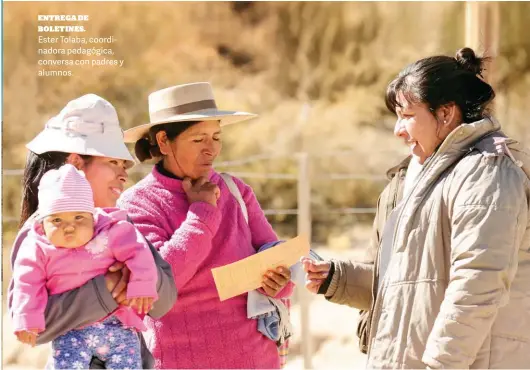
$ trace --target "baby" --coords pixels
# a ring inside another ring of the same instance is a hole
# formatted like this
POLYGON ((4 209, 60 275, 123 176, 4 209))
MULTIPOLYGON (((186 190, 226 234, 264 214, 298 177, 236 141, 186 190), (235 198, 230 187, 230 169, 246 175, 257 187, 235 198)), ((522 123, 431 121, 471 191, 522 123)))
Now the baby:
POLYGON ((104 274, 112 264, 118 261, 125 263, 131 272, 127 290, 128 306, 121 306, 110 315, 97 322, 68 332, 52 341, 53 366, 57 369, 76 368, 88 368, 93 355, 106 362, 107 368, 141 368, 140 343, 136 330, 147 330, 142 320, 158 297, 156 287, 158 277, 154 259, 144 238, 128 220, 126 212, 115 208, 95 209, 91 186, 82 173, 68 163, 57 170, 51 170, 44 175, 39 185, 39 205, 36 219, 16 258, 13 275, 14 283, 14 293, 12 311, 16 336, 20 341, 35 346, 37 334, 45 329, 45 311, 48 295, 59 294, 79 287, 98 275, 104 274))

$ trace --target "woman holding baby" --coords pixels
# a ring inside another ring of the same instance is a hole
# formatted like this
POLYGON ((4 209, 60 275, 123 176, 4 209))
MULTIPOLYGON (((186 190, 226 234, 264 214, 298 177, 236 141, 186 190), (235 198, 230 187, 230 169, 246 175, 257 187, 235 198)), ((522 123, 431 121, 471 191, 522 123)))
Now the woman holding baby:
POLYGON ((126 213, 114 208, 127 180, 127 171, 135 163, 123 142, 123 136, 116 111, 110 103, 98 96, 89 94, 69 102, 58 115, 49 120, 40 134, 26 146, 29 150, 23 181, 23 199, 20 229, 13 246, 11 257, 12 266, 16 265, 8 293, 8 303, 18 338, 28 344, 41 344, 53 341, 53 351, 48 366, 54 368, 153 367, 154 361, 138 331, 146 330, 142 320, 144 314, 157 318, 165 314, 176 302, 176 290, 171 268, 137 231, 127 218, 126 213), (124 342, 126 347, 116 349, 112 342, 124 342), (127 356, 122 356, 115 351, 127 352, 127 356), (122 340, 111 340, 116 336, 122 340))

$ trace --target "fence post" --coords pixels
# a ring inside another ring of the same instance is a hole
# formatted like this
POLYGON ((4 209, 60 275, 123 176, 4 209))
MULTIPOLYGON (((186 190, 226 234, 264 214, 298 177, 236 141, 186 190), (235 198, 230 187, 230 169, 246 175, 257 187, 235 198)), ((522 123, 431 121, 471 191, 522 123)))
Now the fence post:
POLYGON ((466 46, 473 48, 478 53, 484 53, 488 56, 493 57, 492 61, 488 65, 484 74, 485 79, 491 84, 494 80, 495 68, 495 58, 499 55, 500 29, 500 8, 498 2, 484 2, 466 1, 465 24, 465 40, 466 46))
MULTIPOLYGON (((297 193, 298 199, 298 213, 297 226, 298 234, 306 235, 311 243, 311 221, 310 192, 311 188, 309 172, 309 162, 308 153, 303 152, 298 154, 298 189, 297 193)), ((309 292, 303 287, 298 287, 297 292, 300 304, 301 322, 301 339, 304 369, 312 369, 312 338, 310 330, 310 305, 311 297, 309 292)))

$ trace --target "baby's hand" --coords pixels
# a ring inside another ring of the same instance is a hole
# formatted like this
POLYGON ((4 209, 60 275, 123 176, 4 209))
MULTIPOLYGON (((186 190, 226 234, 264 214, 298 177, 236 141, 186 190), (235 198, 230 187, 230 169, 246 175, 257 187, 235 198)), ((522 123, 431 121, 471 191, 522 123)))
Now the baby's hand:
POLYGON ((20 342, 31 345, 33 347, 35 347, 38 330, 36 329, 31 329, 27 331, 20 331, 16 333, 17 338, 20 342))
POLYGON ((138 297, 130 300, 129 305, 131 307, 136 307, 137 309, 138 314, 142 314, 142 313, 146 314, 152 309, 153 305, 154 298, 150 297, 138 297))

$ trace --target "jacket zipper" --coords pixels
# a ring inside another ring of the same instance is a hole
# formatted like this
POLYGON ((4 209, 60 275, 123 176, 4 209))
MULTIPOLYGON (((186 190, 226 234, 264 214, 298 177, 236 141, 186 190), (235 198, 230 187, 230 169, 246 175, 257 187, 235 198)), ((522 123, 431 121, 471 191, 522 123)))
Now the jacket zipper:
MULTIPOLYGON (((367 321, 367 329, 366 327, 368 341, 367 346, 367 355, 369 355, 371 346, 371 338, 370 334, 377 295, 377 291, 379 283, 378 281, 379 277, 378 273, 381 250, 381 239, 378 244, 378 252, 375 259, 374 264, 373 278, 372 293, 372 302, 367 321)), ((388 219, 388 217, 391 212, 396 206, 400 189, 401 185, 402 186, 404 174, 404 169, 400 169, 396 176, 394 180, 395 185, 390 188, 393 192, 392 197, 393 195, 391 210, 387 206, 385 210, 385 224, 388 219)))

